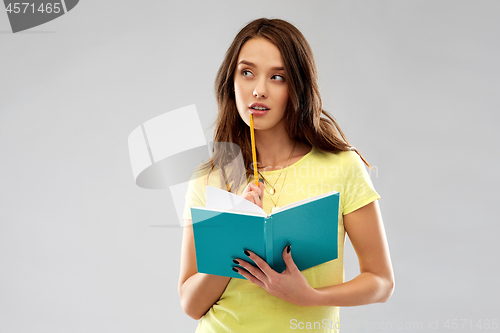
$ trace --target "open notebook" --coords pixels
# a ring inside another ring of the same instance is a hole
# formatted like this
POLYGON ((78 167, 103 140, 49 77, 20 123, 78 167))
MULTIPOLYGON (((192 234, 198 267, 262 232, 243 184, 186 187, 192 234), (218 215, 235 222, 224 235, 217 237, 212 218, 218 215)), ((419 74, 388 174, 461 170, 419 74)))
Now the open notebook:
POLYGON ((231 261, 236 258, 246 259, 243 250, 249 250, 257 254, 263 259, 275 270, 280 273, 286 269, 282 256, 284 248, 291 244, 292 257, 299 270, 303 270, 337 258, 338 254, 338 223, 339 193, 334 191, 299 201, 282 207, 270 214, 251 202, 235 194, 207 185, 206 198, 206 207, 195 207, 191 208, 198 272, 237 278, 243 277, 231 269, 236 265, 231 261))

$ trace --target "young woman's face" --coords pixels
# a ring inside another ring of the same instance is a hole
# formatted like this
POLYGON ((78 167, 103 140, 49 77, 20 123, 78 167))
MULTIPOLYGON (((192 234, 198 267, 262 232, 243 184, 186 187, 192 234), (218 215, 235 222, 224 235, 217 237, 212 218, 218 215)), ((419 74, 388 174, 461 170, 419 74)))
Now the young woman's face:
POLYGON ((249 40, 243 45, 238 56, 237 65, 234 75, 234 84, 236 104, 240 116, 247 125, 250 126, 250 112, 253 112, 254 129, 259 130, 276 129, 276 126, 286 126, 283 119, 287 105, 288 99, 288 89, 285 80, 284 68, 282 58, 278 48, 273 43, 266 39, 261 37, 257 37, 249 40), (257 112, 260 110, 255 110, 256 107, 268 109, 264 112, 257 112))

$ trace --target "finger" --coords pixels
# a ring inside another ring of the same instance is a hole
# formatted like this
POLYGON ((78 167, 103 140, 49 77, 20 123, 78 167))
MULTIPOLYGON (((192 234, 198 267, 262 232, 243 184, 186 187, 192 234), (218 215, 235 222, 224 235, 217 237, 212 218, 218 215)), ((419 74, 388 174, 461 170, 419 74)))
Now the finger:
POLYGON ((254 191, 251 191, 246 194, 245 199, 246 199, 252 202, 262 208, 263 207, 261 197, 260 199, 259 194, 254 191))
POLYGON ((259 269, 268 277, 272 276, 273 274, 277 274, 264 260, 254 253, 250 251, 246 250, 245 249, 245 254, 252 260, 253 260, 259 269))
POLYGON ((248 183, 243 192, 244 193, 249 192, 256 189, 255 188, 254 186, 256 185, 252 182, 249 182, 251 183, 248 183))
POLYGON ((289 245, 283 249, 283 258, 286 266, 286 270, 290 271, 299 271, 296 265, 293 260, 291 252, 291 245, 289 245))
POLYGON ((264 288, 264 283, 248 272, 244 269, 240 267, 233 267, 233 271, 234 270, 238 273, 244 277, 249 281, 253 283, 262 288, 264 288))
POLYGON ((250 185, 246 185, 248 186, 244 189, 243 194, 249 193, 251 190, 250 185))
POLYGON ((249 182, 249 186, 252 191, 254 191, 260 195, 262 195, 263 191, 263 183, 261 182, 259 182, 259 186, 255 185, 255 183, 251 182, 250 184, 249 182))
POLYGON ((260 179, 259 181, 259 186, 255 185, 253 182, 249 183, 243 193, 247 193, 245 192, 252 193, 257 193, 256 199, 257 197, 259 201, 257 201, 253 202, 262 208, 263 206, 263 204, 261 203, 264 192, 264 185, 262 181, 260 179))
POLYGON ((261 281, 264 282, 265 279, 267 279, 266 275, 259 269, 261 268, 256 267, 250 263, 241 259, 236 259, 232 261, 239 265, 256 278, 261 281))
MULTIPOLYGON (((255 200, 256 200, 256 197, 255 193, 251 192, 249 192, 245 194, 245 199, 253 203, 257 204, 255 200)), ((258 200, 258 195, 257 198, 258 200)))
POLYGON ((250 192, 254 199, 256 204, 260 203, 261 199, 260 200, 260 196, 257 192, 251 191, 253 192, 250 192))

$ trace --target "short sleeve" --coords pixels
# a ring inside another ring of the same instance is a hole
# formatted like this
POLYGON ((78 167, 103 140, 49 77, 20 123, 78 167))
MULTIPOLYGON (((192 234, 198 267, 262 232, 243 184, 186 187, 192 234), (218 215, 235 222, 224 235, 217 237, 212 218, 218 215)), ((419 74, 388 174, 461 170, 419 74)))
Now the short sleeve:
POLYGON ((374 188, 373 184, 367 171, 364 162, 356 152, 352 151, 346 151, 341 153, 342 155, 342 172, 345 177, 344 190, 341 196, 341 203, 343 207, 343 214, 346 215, 362 207, 375 200, 381 199, 379 195, 374 188))
POLYGON ((191 207, 205 207, 206 203, 206 177, 200 176, 191 177, 191 178, 188 184, 188 189, 185 196, 185 205, 183 215, 183 219, 192 219, 191 212, 191 207))

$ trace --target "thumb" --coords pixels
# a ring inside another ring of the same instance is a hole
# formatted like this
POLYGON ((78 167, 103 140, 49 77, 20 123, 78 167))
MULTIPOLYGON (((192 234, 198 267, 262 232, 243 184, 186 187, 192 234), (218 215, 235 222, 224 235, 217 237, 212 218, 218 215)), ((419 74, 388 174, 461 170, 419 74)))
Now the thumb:
POLYGON ((298 269, 292 258, 291 251, 291 245, 288 245, 283 251, 283 258, 286 266, 286 270, 290 271, 290 272, 294 271, 298 271, 298 269))

